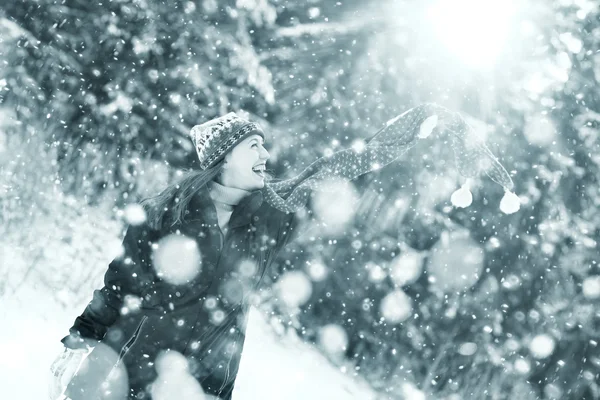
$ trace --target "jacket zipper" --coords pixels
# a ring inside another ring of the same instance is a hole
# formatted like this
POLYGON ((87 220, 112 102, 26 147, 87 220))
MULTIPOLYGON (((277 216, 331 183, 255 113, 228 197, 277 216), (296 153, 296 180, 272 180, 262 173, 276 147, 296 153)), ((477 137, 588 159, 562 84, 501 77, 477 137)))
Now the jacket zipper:
MULTIPOLYGON (((219 226, 219 230, 220 240, 221 240, 218 258, 217 265, 219 264, 224 246, 226 242, 226 233, 225 235, 219 226)), ((218 391, 219 393, 223 390, 226 385, 228 380, 229 380, 230 368, 231 356, 227 364, 226 371, 226 375, 218 391)))
POLYGON ((111 369, 106 377, 110 376, 113 372, 120 364, 123 358, 131 347, 137 340, 137 338, 140 332, 148 317, 148 316, 144 315, 141 321, 131 337, 123 347, 122 347, 117 360, 111 369))
POLYGON ((116 364, 115 363, 115 367, 119 364, 122 359, 133 345, 136 342, 142 328, 146 321, 148 317, 149 316, 143 316, 142 320, 134 332, 132 336, 128 341, 122 348, 119 354, 119 357, 116 364))
POLYGON ((217 261, 215 267, 215 275, 218 271, 218 269, 222 255, 225 243, 226 236, 221 230, 219 226, 218 228, 220 240, 220 245, 218 253, 217 261))
MULTIPOLYGON (((226 370, 226 375, 218 391, 219 393, 224 389, 228 382, 230 378, 230 365, 234 354, 232 353, 227 363, 226 370)), ((221 241, 221 248, 220 248, 217 266, 220 261, 223 249, 226 242, 227 234, 223 234, 223 233, 219 226, 219 230, 221 241)), ((229 234, 231 230, 231 228, 229 228, 227 232, 229 234)))

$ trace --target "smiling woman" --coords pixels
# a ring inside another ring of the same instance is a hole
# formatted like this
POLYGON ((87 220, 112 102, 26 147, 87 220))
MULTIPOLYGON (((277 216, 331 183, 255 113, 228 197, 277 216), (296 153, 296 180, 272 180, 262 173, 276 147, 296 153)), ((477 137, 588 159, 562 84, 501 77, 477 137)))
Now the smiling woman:
POLYGON ((244 323, 248 309, 247 295, 259 288, 266 270, 280 249, 290 240, 294 215, 277 211, 263 200, 267 161, 270 156, 264 145, 264 133, 258 125, 231 113, 192 128, 191 135, 202 167, 166 189, 160 195, 142 202, 147 218, 128 229, 123 244, 125 254, 111 263, 105 277, 105 288, 94 293, 94 298, 63 340, 67 350, 52 367, 55 378, 54 398, 63 391, 72 399, 89 399, 112 391, 130 398, 160 398, 159 393, 176 391, 176 397, 189 398, 186 393, 204 392, 228 400, 233 390, 244 340, 244 323), (125 297, 141 299, 139 308, 123 312, 127 305, 125 297), (93 348, 79 369, 85 347, 93 348), (182 272, 181 261, 190 262, 192 267, 182 272), (121 380, 107 379, 120 371, 121 380), (264 237, 272 237, 269 247, 265 246, 264 237), (179 371, 176 377, 164 373, 172 370, 179 371), (190 257, 187 247, 195 251, 196 256, 190 257))
MULTIPOLYGON (((332 181, 348 182, 365 173, 378 170, 396 160, 419 140, 426 140, 441 121, 449 134, 450 144, 455 153, 459 170, 466 178, 484 172, 508 192, 514 186, 510 176, 483 144, 469 142, 469 126, 457 115, 437 105, 424 104, 393 118, 363 146, 340 151, 317 160, 296 177, 276 182, 265 182, 266 163, 270 156, 264 145, 264 133, 259 126, 232 113, 192 128, 191 134, 202 168, 169 187, 156 197, 142 202, 148 218, 129 227, 123 241, 124 254, 110 263, 103 288, 95 292, 91 302, 63 340, 67 350, 52 367, 56 385, 55 394, 61 394, 67 384, 66 393, 72 400, 96 398, 123 389, 127 398, 162 400, 158 393, 168 393, 177 398, 194 398, 189 393, 205 392, 227 400, 231 398, 237 375, 244 343, 247 318, 252 299, 279 276, 269 268, 283 248, 300 236, 298 210, 302 209, 313 191, 339 193, 342 186, 332 181), (78 349, 94 348, 86 358, 78 349)), ((327 223, 339 221, 339 212, 327 213, 327 223)))

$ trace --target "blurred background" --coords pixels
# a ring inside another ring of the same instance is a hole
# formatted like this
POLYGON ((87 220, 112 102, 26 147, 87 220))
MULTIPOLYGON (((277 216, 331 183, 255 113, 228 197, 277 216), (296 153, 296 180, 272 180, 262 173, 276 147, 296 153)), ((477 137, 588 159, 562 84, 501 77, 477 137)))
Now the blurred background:
POLYGON ((289 246, 277 262, 283 274, 260 309, 274 314, 271 323, 280 336, 292 335, 324 357, 347 378, 367 381, 373 397, 397 399, 600 399, 600 276, 598 242, 600 235, 600 0, 530 0, 322 1, 242 0, 152 1, 21 0, 0 5, 0 236, 1 366, 14 398, 29 398, 16 390, 35 385, 61 347, 60 341, 101 282, 108 263, 118 253, 129 205, 156 193, 196 164, 196 154, 187 134, 192 126, 230 111, 243 111, 269 131, 270 171, 278 178, 292 177, 318 158, 368 139, 392 117, 423 102, 434 102, 463 114, 510 173, 522 203, 520 212, 506 216, 498 208, 503 189, 483 177, 471 184, 475 202, 468 208, 453 207, 449 196, 463 183, 445 143, 433 139, 412 149, 398 162, 360 177, 333 194, 315 194, 308 207, 341 228, 309 236, 289 246))

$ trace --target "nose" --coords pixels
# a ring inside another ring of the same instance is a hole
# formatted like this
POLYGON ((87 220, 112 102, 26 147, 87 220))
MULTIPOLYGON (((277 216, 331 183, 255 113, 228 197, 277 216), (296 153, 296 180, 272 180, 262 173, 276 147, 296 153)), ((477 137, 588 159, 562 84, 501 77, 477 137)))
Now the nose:
POLYGON ((261 159, 268 160, 270 157, 270 155, 268 151, 263 147, 261 149, 261 153, 260 155, 261 159))

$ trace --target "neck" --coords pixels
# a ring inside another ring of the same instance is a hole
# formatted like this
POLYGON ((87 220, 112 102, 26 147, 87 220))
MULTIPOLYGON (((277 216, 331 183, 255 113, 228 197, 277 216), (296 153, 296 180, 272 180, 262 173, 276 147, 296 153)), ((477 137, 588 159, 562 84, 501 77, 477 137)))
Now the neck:
POLYGON ((212 200, 221 204, 232 208, 238 204, 245 197, 251 194, 251 192, 246 190, 226 186, 222 185, 215 181, 209 181, 208 185, 210 196, 212 200))
POLYGON ((238 205, 243 198, 251 194, 251 192, 242 189, 224 186, 214 181, 208 182, 209 194, 215 205, 219 227, 225 234, 227 231, 227 226, 232 213, 235 206, 238 205))

